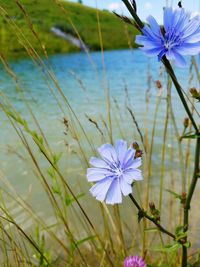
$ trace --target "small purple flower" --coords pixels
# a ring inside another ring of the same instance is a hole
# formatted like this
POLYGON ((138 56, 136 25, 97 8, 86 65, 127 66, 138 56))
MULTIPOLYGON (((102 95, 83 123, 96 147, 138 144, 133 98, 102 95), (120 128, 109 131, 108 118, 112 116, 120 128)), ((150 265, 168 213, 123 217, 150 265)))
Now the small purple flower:
POLYGON ((118 140, 114 148, 111 144, 105 144, 100 147, 98 151, 102 159, 94 157, 90 158, 90 164, 95 167, 87 169, 87 178, 89 182, 96 182, 90 190, 91 194, 98 200, 102 202, 105 200, 107 204, 116 204, 122 202, 122 194, 126 196, 132 193, 132 185, 133 181, 142 180, 142 176, 141 172, 138 168, 141 164, 141 158, 134 158, 136 150, 132 148, 127 149, 127 143, 122 140, 118 140))
POLYGON ((146 267, 146 264, 142 258, 138 256, 130 256, 126 258, 124 262, 124 267, 146 267))
POLYGON ((164 25, 162 30, 155 19, 150 15, 147 19, 149 25, 145 25, 142 31, 144 36, 136 36, 136 43, 144 46, 141 49, 148 55, 151 56, 157 56, 160 61, 165 54, 168 60, 174 60, 175 64, 182 67, 186 66, 186 62, 183 56, 186 55, 197 55, 200 51, 200 16, 191 17, 190 13, 185 11, 183 8, 173 9, 169 7, 164 7, 164 25))

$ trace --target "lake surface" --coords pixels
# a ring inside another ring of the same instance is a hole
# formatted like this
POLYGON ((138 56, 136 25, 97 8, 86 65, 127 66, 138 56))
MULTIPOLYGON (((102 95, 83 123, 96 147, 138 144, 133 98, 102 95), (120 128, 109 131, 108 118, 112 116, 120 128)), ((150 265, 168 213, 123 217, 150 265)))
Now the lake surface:
MULTIPOLYGON (((51 66, 59 85, 89 137, 97 148, 102 142, 102 136, 97 131, 95 125, 88 121, 86 115, 100 123, 100 127, 105 134, 105 139, 109 142, 103 122, 107 122, 105 92, 108 87, 110 91, 113 128, 113 139, 124 137, 130 143, 136 139, 140 142, 136 129, 125 107, 126 103, 131 107, 143 133, 146 121, 149 132, 151 132, 158 90, 155 85, 155 81, 161 79, 163 84, 163 98, 159 107, 156 130, 156 135, 153 162, 155 170, 159 173, 164 119, 166 115, 165 102, 167 77, 157 60, 147 58, 140 50, 105 51, 103 58, 100 52, 90 53, 89 57, 83 53, 51 56, 46 64, 51 66), (146 99, 149 95, 149 108, 147 113, 146 104, 146 99), (151 77, 151 88, 147 87, 148 77, 151 77)), ((28 58, 9 63, 18 78, 17 82, 22 88, 28 104, 32 110, 53 150, 58 152, 62 151, 64 155, 60 165, 65 176, 70 178, 71 185, 88 194, 89 186, 86 181, 85 174, 81 171, 79 157, 73 153, 69 155, 69 149, 66 149, 65 142, 69 144, 73 151, 77 146, 74 140, 64 134, 65 128, 62 121, 64 116, 69 119, 68 107, 61 97, 52 81, 47 82, 44 78, 45 70, 40 71, 28 58), (63 111, 59 107, 49 88, 48 84, 60 101, 63 111)), ((0 137, 0 169, 4 178, 8 179, 18 192, 27 197, 37 211, 43 213, 49 211, 44 204, 48 202, 34 173, 34 168, 19 139, 4 113, 0 111, 1 132, 0 137), (40 206, 42 200, 44 205, 40 206)), ((12 104, 30 124, 31 129, 37 129, 27 108, 13 81, 1 65, 0 67, 1 76, 0 81, 0 89, 7 97, 12 104)), ((181 104, 179 103, 175 89, 173 87, 172 94, 173 106, 176 118, 179 128, 182 129, 182 122, 185 114, 181 104)), ((190 76, 189 67, 185 69, 176 69, 177 75, 183 87, 187 91, 190 76)), ((43 168, 47 170, 48 165, 42 157, 40 162, 43 168)), ((191 81, 191 88, 199 85, 194 77, 191 81)), ((38 150, 33 145, 34 153, 40 158, 38 150)), ((167 145, 169 151, 173 144, 169 141, 167 145)), ((176 170, 178 158, 173 164, 176 170)), ((88 157, 92 154, 88 150, 88 157)))

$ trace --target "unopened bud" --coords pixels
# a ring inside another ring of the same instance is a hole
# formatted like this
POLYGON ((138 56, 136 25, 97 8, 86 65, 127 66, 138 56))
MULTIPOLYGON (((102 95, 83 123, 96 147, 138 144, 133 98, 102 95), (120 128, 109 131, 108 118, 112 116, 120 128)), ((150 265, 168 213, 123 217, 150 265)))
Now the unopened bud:
POLYGON ((155 211, 155 206, 154 202, 150 202, 149 205, 151 212, 154 211, 155 211))
POLYGON ((180 0, 178 3, 178 7, 181 8, 182 8, 182 2, 180 0))
POLYGON ((187 196, 187 194, 188 193, 184 192, 181 194, 181 204, 185 204, 187 196))
POLYGON ((139 158, 142 157, 143 153, 143 151, 141 150, 136 150, 135 157, 135 158, 139 158))
POLYGON ((182 199, 186 199, 187 195, 186 191, 185 193, 184 191, 181 195, 182 199))
POLYGON ((190 94, 191 92, 192 96, 198 94, 197 89, 193 87, 193 88, 190 89, 190 94))
POLYGON ((162 87, 162 84, 161 83, 158 79, 155 83, 156 83, 156 87, 159 89, 163 88, 162 87))
POLYGON ((192 97, 196 99, 200 102, 200 91, 196 91, 198 90, 196 88, 192 88, 191 87, 190 92, 192 96, 192 97))
POLYGON ((151 202, 149 203, 150 211, 156 221, 160 221, 160 211, 157 209, 156 208, 154 202, 151 202))
POLYGON ((139 148, 139 146, 137 142, 133 142, 132 144, 132 148, 136 150, 140 149, 139 148))
POLYGON ((183 124, 186 129, 189 125, 189 118, 185 118, 183 124))

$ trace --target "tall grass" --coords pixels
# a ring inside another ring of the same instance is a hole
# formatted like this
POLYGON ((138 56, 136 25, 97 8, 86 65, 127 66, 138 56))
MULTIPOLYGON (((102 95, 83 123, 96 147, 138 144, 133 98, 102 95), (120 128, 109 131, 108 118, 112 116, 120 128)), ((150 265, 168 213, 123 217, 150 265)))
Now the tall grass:
MULTIPOLYGON (((139 254, 144 257, 150 266, 180 266, 181 262, 179 249, 175 246, 169 246, 173 241, 161 233, 150 223, 145 219, 138 224, 137 219, 137 211, 129 200, 125 199, 123 205, 111 207, 96 202, 89 194, 88 190, 89 186, 86 181, 86 169, 89 165, 88 160, 91 155, 97 154, 96 149, 102 142, 113 142, 116 136, 132 141, 137 140, 143 151, 143 166, 144 180, 140 185, 136 185, 135 194, 138 201, 148 210, 150 201, 157 203, 161 213, 161 222, 173 233, 175 225, 180 225, 183 217, 177 198, 186 188, 192 175, 190 163, 192 159, 191 150, 193 146, 191 139, 185 140, 181 138, 184 127, 176 119, 171 96, 172 84, 168 75, 162 67, 156 78, 152 77, 151 68, 149 64, 146 97, 146 102, 143 107, 146 111, 145 120, 141 121, 136 117, 127 85, 122 88, 122 100, 120 104, 110 92, 104 59, 104 42, 101 32, 101 18, 97 10, 98 33, 102 56, 102 63, 104 70, 104 77, 102 81, 89 52, 88 56, 91 67, 96 69, 96 76, 105 93, 105 102, 106 110, 96 118, 86 114, 86 121, 81 121, 78 114, 61 87, 48 58, 47 52, 42 45, 40 38, 33 28, 29 16, 25 8, 21 12, 26 17, 27 27, 43 48, 44 57, 39 56, 26 35, 4 9, 0 6, 1 14, 13 30, 17 39, 26 51, 53 97, 60 112, 60 119, 63 123, 63 128, 66 145, 62 151, 56 151, 48 138, 44 128, 37 117, 27 98, 27 89, 24 84, 15 73, 4 54, 0 54, 3 67, 16 88, 29 116, 27 121, 26 115, 19 112, 6 93, 0 92, 0 103, 1 109, 18 137, 24 149, 23 157, 29 160, 34 176, 38 181, 38 185, 46 196, 47 203, 40 203, 41 209, 45 211, 48 205, 51 216, 40 214, 35 210, 34 203, 30 205, 29 196, 21 195, 6 177, 4 173, 0 173, 1 182, 0 229, 1 266, 122 266, 125 256, 132 254, 139 254), (76 164, 71 174, 65 170, 65 160, 75 159, 76 164), (157 148, 157 143, 158 126, 161 131, 162 144, 157 148), (163 123, 158 118, 159 112, 165 111, 163 123), (74 176, 81 176, 81 182, 74 185, 74 176), (153 90, 157 91, 156 100, 150 95, 153 90), (177 186, 181 183, 182 187, 175 193, 177 186), (156 159, 159 163, 154 163, 154 153, 156 153, 156 159), (95 132, 91 136, 90 131, 95 132)), ((200 264, 199 259, 198 241, 194 235, 191 239, 195 244, 194 249, 190 251, 189 259, 191 263, 200 264)), ((188 85, 189 89, 195 76, 199 79, 198 64, 192 57, 188 85)), ((60 12, 65 15, 76 34, 80 38, 77 28, 62 4, 55 0, 53 5, 60 8, 60 12)), ((91 101, 83 82, 77 76, 72 74, 90 102, 91 101)), ((193 224, 192 232, 196 230, 193 224)), ((34 98, 30 92, 29 97, 34 98)))

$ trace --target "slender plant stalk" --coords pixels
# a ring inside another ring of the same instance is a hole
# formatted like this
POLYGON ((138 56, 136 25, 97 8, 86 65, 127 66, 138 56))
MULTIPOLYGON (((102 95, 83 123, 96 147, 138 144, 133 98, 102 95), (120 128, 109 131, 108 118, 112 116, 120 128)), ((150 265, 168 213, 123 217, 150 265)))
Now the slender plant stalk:
POLYGON ((164 56, 162 60, 163 64, 164 64, 166 69, 172 80, 180 98, 182 103, 193 126, 196 132, 198 133, 199 131, 198 127, 193 117, 192 113, 189 108, 182 91, 182 88, 177 79, 172 67, 170 63, 165 56, 164 56))
POLYGON ((134 204, 138 210, 139 214, 139 216, 143 217, 154 223, 160 231, 166 234, 174 239, 176 238, 175 235, 170 232, 161 225, 160 224, 157 220, 149 215, 143 210, 135 199, 132 194, 129 194, 129 196, 131 200, 134 204))
POLYGON ((166 145, 167 135, 168 131, 169 117, 170 104, 171 86, 171 80, 168 79, 167 88, 166 105, 166 115, 164 124, 163 141, 162 150, 161 167, 160 185, 159 203, 159 209, 161 214, 162 207, 163 197, 163 191, 164 179, 165 167, 165 163, 166 145))
MULTIPOLYGON (((199 175, 200 154, 200 136, 198 136, 196 143, 195 161, 194 168, 194 172, 192 181, 190 186, 189 189, 184 208, 184 221, 185 233, 188 229, 189 223, 189 214, 190 206, 193 194, 194 194, 195 189, 199 175)), ((183 267, 187 267, 187 247, 183 246, 182 266, 183 267)), ((187 236, 185 239, 185 242, 187 242, 187 236)))

